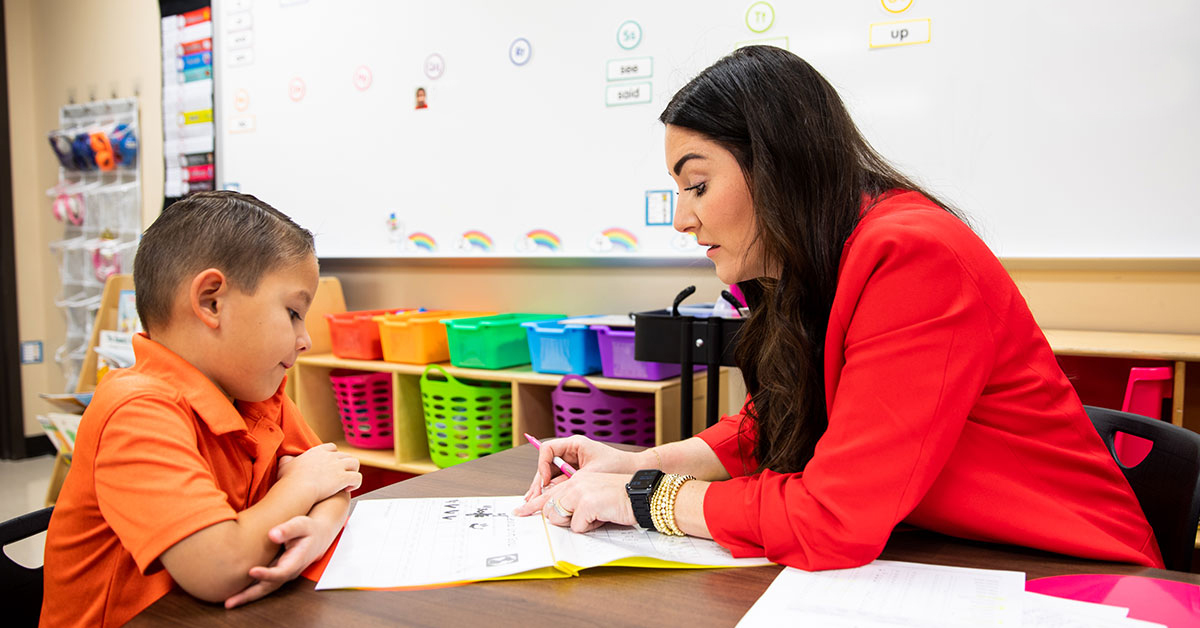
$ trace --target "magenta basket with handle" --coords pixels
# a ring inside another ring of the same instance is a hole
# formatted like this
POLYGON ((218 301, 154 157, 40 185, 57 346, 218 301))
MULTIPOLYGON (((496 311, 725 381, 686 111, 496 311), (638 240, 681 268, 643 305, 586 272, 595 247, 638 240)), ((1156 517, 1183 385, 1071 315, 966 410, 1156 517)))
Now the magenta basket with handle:
POLYGON ((389 449, 393 447, 393 412, 392 377, 390 373, 346 370, 333 370, 330 376, 346 440, 350 446, 371 449, 389 449))
POLYGON ((550 395, 554 411, 554 424, 556 437, 566 437, 575 434, 582 434, 594 440, 644 446, 655 446, 655 407, 653 394, 643 393, 615 392, 601 391, 585 378, 577 375, 565 375, 550 395), (587 391, 567 389, 563 386, 570 381, 577 381, 588 387, 587 391))

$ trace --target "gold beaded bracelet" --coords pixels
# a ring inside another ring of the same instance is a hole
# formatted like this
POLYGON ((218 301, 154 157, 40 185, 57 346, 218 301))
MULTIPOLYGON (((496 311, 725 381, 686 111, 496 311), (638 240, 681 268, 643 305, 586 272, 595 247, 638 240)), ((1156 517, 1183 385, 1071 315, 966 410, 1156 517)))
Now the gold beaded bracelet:
POLYGON ((659 483, 652 497, 650 506, 652 520, 657 531, 663 534, 673 536, 684 536, 683 531, 676 525, 674 513, 674 506, 679 491, 683 484, 696 478, 690 475, 666 474, 659 483))
POLYGON ((666 495, 664 488, 670 481, 670 475, 666 475, 659 483, 651 498, 650 507, 651 518, 655 529, 661 533, 665 534, 669 534, 670 527, 664 518, 665 507, 664 502, 666 495))

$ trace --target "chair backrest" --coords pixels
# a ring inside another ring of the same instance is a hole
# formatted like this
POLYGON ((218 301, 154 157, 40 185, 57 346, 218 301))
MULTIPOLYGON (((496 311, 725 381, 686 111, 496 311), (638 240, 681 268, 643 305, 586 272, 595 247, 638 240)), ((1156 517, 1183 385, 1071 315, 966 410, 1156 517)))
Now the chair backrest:
POLYGON ((1200 434, 1167 422, 1109 409, 1085 406, 1086 411, 1108 449, 1129 482, 1155 534, 1167 569, 1190 571, 1195 539, 1200 518, 1200 434), (1131 468, 1124 465, 1116 454, 1115 439, 1119 431, 1152 441, 1152 449, 1141 463, 1131 468))
POLYGON ((1169 367, 1131 367, 1121 411, 1162 419, 1162 403, 1164 399, 1171 399, 1173 392, 1173 368, 1169 367))
POLYGON ((54 507, 48 507, 0 523, 0 608, 4 609, 5 624, 11 626, 37 626, 41 609, 43 593, 43 567, 30 568, 14 562, 2 549, 10 544, 33 536, 47 529, 54 507))

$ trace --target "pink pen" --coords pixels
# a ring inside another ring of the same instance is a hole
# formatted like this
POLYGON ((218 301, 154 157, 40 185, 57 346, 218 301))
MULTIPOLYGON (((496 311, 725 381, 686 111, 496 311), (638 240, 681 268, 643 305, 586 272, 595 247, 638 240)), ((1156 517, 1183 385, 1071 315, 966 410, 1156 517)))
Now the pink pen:
MULTIPOLYGON (((553 460, 554 464, 559 468, 562 473, 568 477, 571 477, 576 471, 560 457, 555 456, 553 460)), ((540 450, 541 444, 538 440, 527 433, 523 434, 528 441, 540 450)))

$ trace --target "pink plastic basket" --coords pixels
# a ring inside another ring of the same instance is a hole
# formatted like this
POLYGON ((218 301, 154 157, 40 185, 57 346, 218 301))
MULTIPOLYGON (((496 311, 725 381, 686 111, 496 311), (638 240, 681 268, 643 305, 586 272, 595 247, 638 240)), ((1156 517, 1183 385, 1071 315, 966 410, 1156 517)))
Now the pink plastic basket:
POLYGON ((565 375, 550 395, 554 411, 554 423, 556 436, 565 437, 575 434, 582 434, 594 440, 652 447, 655 443, 655 412, 653 395, 644 393, 612 392, 600 391, 584 377, 576 375, 565 375), (586 392, 563 388, 565 383, 573 380, 580 382, 589 388, 586 392))
POLYGON ((390 373, 343 370, 333 370, 330 376, 347 443, 355 447, 374 449, 389 449, 393 447, 393 412, 392 377, 390 373))

